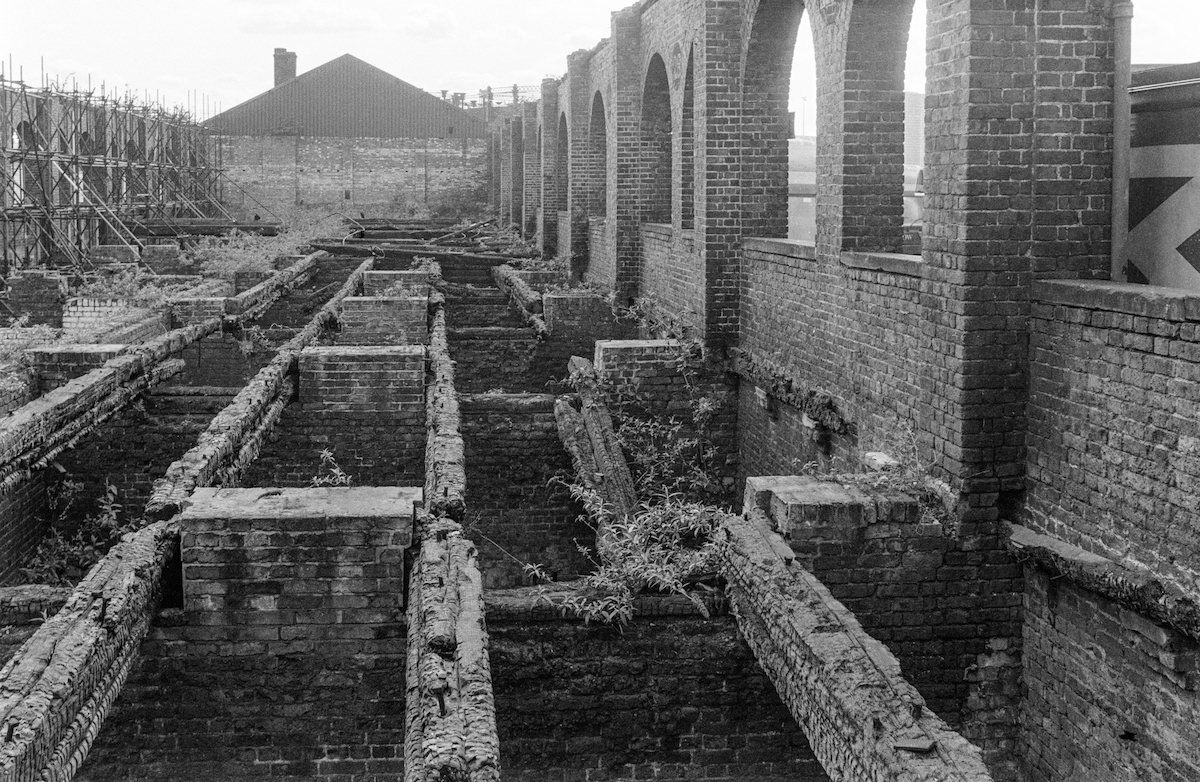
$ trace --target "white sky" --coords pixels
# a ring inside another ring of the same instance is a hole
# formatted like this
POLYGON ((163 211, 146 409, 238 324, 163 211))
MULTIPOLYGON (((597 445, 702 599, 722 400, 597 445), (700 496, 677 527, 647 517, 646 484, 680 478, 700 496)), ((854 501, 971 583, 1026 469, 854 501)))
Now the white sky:
MULTIPOLYGON (((465 91, 471 99, 485 86, 537 85, 543 77, 563 75, 568 52, 591 47, 609 33, 610 13, 630 0, 269 0, 0 0, 0 50, 5 76, 10 76, 9 57, 28 83, 39 84, 43 57, 46 74, 86 86, 90 73, 92 86, 159 96, 166 106, 194 104, 201 115, 206 95, 210 114, 248 99, 273 86, 273 48, 284 47, 297 52, 300 73, 348 52, 428 91, 465 91)), ((1200 61, 1200 2, 1196 0, 1135 0, 1133 61, 1163 63, 1200 61)), ((812 93, 811 49, 801 42, 796 60, 793 107, 801 94, 812 93)), ((923 42, 912 41, 916 59, 923 60, 923 42)), ((921 78, 910 78, 909 89, 921 90, 921 78)))

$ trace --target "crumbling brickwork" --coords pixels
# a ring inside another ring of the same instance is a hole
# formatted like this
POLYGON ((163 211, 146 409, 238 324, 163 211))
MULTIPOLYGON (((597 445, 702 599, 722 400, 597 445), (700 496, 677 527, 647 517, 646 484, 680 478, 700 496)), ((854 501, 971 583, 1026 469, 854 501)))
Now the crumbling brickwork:
POLYGON ((142 661, 79 780, 152 779, 209 778, 219 775, 271 776, 290 780, 359 777, 397 779, 403 768, 405 678, 404 549, 411 543, 414 506, 421 490, 394 487, 309 489, 282 491, 201 489, 182 519, 184 609, 169 623, 161 621, 142 651, 142 661))

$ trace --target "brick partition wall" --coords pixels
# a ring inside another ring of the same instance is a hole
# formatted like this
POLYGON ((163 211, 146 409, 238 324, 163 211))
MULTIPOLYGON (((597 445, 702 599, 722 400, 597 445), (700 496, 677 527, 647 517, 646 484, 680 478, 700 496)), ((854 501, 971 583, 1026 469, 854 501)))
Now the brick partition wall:
POLYGON ((369 297, 381 296, 389 288, 395 285, 401 285, 424 291, 428 290, 430 276, 428 272, 420 270, 404 270, 390 271, 377 269, 366 273, 363 277, 363 295, 369 297))
POLYGON ((170 314, 137 306, 135 300, 119 298, 75 297, 68 300, 63 311, 62 326, 71 339, 86 342, 89 335, 124 327, 128 327, 135 322, 158 319, 157 330, 152 322, 134 330, 124 342, 135 342, 165 333, 170 322, 170 314))
POLYGON ((571 462, 561 443, 553 410, 554 397, 546 394, 466 394, 461 397, 461 429, 465 447, 467 513, 464 528, 479 549, 485 589, 525 584, 522 563, 538 564, 558 579, 567 579, 588 571, 589 565, 576 548, 575 541, 594 548, 594 531, 577 519, 583 510, 571 499, 565 486, 549 482, 557 475, 570 476, 571 462))
POLYGON ((1067 552, 1069 578, 1039 562, 1027 568, 1024 673, 1027 695, 1022 711, 1021 750, 1033 780, 1108 776, 1116 769, 1135 769, 1139 780, 1183 780, 1200 773, 1196 671, 1200 658, 1195 617, 1200 585, 1196 474, 1200 433, 1194 417, 1200 350, 1200 297, 1185 291, 1109 282, 1054 281, 1033 287, 1028 450, 1028 495, 1019 520, 1055 550, 1067 552), (1168 617, 1189 632, 1161 624, 1168 617))
POLYGON ((414 503, 420 499, 419 488, 380 487, 307 489, 270 492, 257 489, 199 489, 182 520, 184 610, 165 612, 142 646, 140 659, 77 780, 166 780, 261 776, 290 780, 363 778, 400 779, 403 769, 405 682, 404 550, 411 543, 414 503))
POLYGON ((704 398, 718 405, 704 434, 713 448, 712 467, 722 479, 729 499, 735 501, 735 479, 737 472, 736 432, 737 423, 732 378, 722 367, 707 364, 697 356, 689 356, 687 343, 676 340, 598 340, 594 348, 594 367, 607 395, 609 405, 616 412, 638 417, 661 420, 673 417, 683 425, 683 432, 694 432, 695 406, 704 398))
POLYGON ((31 473, 30 477, 17 483, 9 492, 0 496, 0 585, 8 585, 22 582, 18 570, 27 564, 27 559, 47 533, 50 512, 47 503, 47 491, 51 482, 47 470, 36 470, 31 473))
POLYGON ((256 345, 236 334, 223 332, 215 334, 186 347, 179 356, 185 363, 184 371, 174 379, 174 384, 186 386, 208 386, 240 388, 272 360, 272 350, 256 345))
POLYGON ((30 325, 47 325, 58 328, 62 327, 63 310, 67 301, 68 287, 66 278, 55 272, 28 270, 7 280, 8 295, 7 304, 17 317, 28 316, 30 325))
POLYGON ((362 296, 343 299, 340 323, 342 327, 337 340, 339 345, 405 345, 424 344, 428 342, 428 300, 426 296, 395 297, 391 296, 362 296))
POLYGON ((142 396, 138 402, 116 415, 59 457, 57 462, 65 471, 60 477, 83 484, 67 518, 76 519, 97 512, 96 502, 105 496, 106 485, 111 484, 116 490, 116 499, 122 507, 120 519, 125 521, 138 517, 149 499, 154 482, 164 474, 172 462, 187 452, 212 419, 232 398, 232 389, 176 389, 164 386, 142 396))
POLYGON ((504 779, 537 781, 561 779, 757 780, 761 782, 824 782, 828 778, 739 634, 734 620, 722 610, 710 619, 702 619, 688 603, 670 601, 641 600, 635 620, 622 630, 561 616, 538 601, 535 590, 508 590, 487 593, 490 647, 504 779))
POLYGON ((288 406, 245 479, 246 485, 306 487, 313 478, 326 472, 320 461, 320 451, 331 450, 339 466, 352 477, 353 485, 418 485, 424 483, 425 419, 424 399, 425 353, 424 346, 338 346, 305 348, 299 359, 299 399, 288 406))

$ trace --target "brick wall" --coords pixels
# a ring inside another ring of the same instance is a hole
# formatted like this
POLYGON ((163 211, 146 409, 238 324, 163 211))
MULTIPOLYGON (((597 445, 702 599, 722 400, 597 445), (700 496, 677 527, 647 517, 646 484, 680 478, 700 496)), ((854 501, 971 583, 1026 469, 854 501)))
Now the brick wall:
POLYGON ((341 329, 337 340, 340 345, 415 345, 428 343, 428 297, 396 297, 366 296, 345 298, 342 303, 340 321, 341 329))
POLYGON ((106 342, 136 343, 167 332, 170 321, 170 314, 136 306, 134 300, 117 298, 76 297, 68 300, 62 315, 62 325, 67 339, 80 342, 89 342, 91 337, 97 337, 106 342))
POLYGON ((1026 695, 1021 711, 1020 752, 1031 782, 1083 779, 1187 780, 1200 777, 1200 702, 1197 697, 1199 651, 1195 642, 1064 579, 1052 579, 1035 568, 1026 569, 1026 578, 1023 664, 1026 695))
POLYGON ((184 371, 173 379, 172 384, 186 386, 242 387, 272 359, 272 352, 239 339, 237 335, 226 333, 217 333, 189 345, 178 355, 185 363, 184 371))
POLYGON ((551 395, 519 394, 488 394, 461 396, 462 430, 465 448, 467 495, 466 531, 478 547, 485 588, 507 587, 526 583, 521 563, 542 564, 546 571, 563 580, 591 569, 576 548, 574 540, 594 549, 594 532, 576 519, 582 511, 563 486, 547 484, 554 475, 570 475, 571 461, 560 442, 551 395))
POLYGON ((238 186, 226 194, 230 206, 247 216, 257 209, 254 199, 276 210, 287 210, 296 205, 323 205, 372 213, 402 213, 415 208, 450 206, 484 186, 486 154, 485 141, 425 139, 355 139, 281 136, 225 137, 220 140, 224 166, 230 180, 238 186))
POLYGON ((687 346, 676 340, 603 340, 595 342, 594 365, 598 376, 604 385, 609 404, 615 413, 656 420, 673 418, 683 425, 683 433, 695 434, 695 408, 702 398, 718 405, 706 429, 699 433, 713 450, 711 465, 715 473, 723 479, 729 498, 736 498, 735 478, 737 474, 738 456, 736 449, 737 410, 732 392, 732 377, 720 367, 708 365, 695 357, 687 358, 687 346))
POLYGON ((8 493, 0 495, 0 585, 19 583, 19 568, 24 566, 46 533, 49 515, 47 504, 47 489, 49 482, 46 470, 35 470, 28 479, 17 482, 8 493))
MULTIPOLYGON (((389 288, 396 285, 401 285, 418 289, 428 289, 429 277, 428 271, 416 270, 382 271, 377 269, 365 273, 363 277, 363 295, 369 297, 380 296, 389 288)), ((380 261, 376 260, 376 265, 381 266, 380 261)))
POLYGON ((761 507, 804 565, 855 615, 872 637, 884 643, 900 661, 905 678, 915 686, 936 714, 982 749, 996 779, 1012 779, 1019 698, 1022 572, 1014 558, 997 549, 998 541, 982 538, 965 540, 954 535, 951 521, 927 515, 913 498, 897 493, 883 494, 802 477, 760 477, 747 480, 744 512, 761 507))
POLYGON ((1028 501, 1022 515, 1024 524, 1140 571, 1146 569, 1195 595, 1200 586, 1200 432, 1193 412, 1200 400, 1200 321, 1197 296, 1180 291, 1123 284, 1091 282, 1047 282, 1036 286, 1032 313, 1028 501))
POLYGON ((16 363, 5 362, 0 364, 0 377, 4 377, 6 382, 0 384, 0 416, 4 416, 22 406, 32 399, 37 395, 37 381, 35 376, 28 368, 16 363))
POLYGON ((47 325, 61 328, 63 311, 67 298, 67 280, 54 272, 26 271, 7 280, 8 292, 8 305, 17 317, 29 316, 29 325, 47 325))
POLYGON ((703 333, 704 294, 703 277, 694 272, 700 260, 694 251, 694 235, 690 232, 674 231, 669 224, 647 223, 641 226, 642 262, 640 294, 656 301, 661 309, 680 319, 681 323, 697 334, 703 333))
POLYGON ((634 621, 623 630, 555 616, 544 608, 535 612, 533 595, 517 593, 511 596, 488 595, 488 624, 493 679, 505 779, 518 780, 579 779, 741 780, 814 782, 827 779, 804 738, 739 635, 734 620, 725 614, 702 620, 688 607, 667 603, 658 610, 646 600, 634 621))
POLYGON ((251 776, 294 780, 364 778, 398 780, 403 769, 405 690, 404 548, 410 542, 415 489, 305 489, 268 497, 258 490, 199 490, 183 523, 184 610, 161 618, 142 646, 140 658, 77 780, 150 780, 205 779, 251 776))
POLYGON ((27 359, 36 379, 37 391, 39 395, 58 387, 101 366, 107 361, 125 351, 126 344, 58 344, 49 346, 31 349, 26 352, 27 359))
POLYGON ((167 386, 140 397, 140 401, 124 409, 59 457, 58 463, 65 471, 62 478, 83 483, 82 488, 71 510, 69 518, 77 519, 96 512, 96 501, 104 496, 106 484, 112 484, 117 490, 116 499, 122 506, 122 520, 138 517, 150 496, 154 481, 162 477, 172 463, 191 448, 212 419, 231 399, 232 394, 208 393, 201 391, 176 392, 167 386))
MULTIPOLYGON (((856 426, 860 442, 878 444, 902 422, 912 422, 925 463, 930 461, 933 439, 949 437, 950 426, 933 413, 949 403, 941 395, 949 392, 936 382, 941 375, 926 335, 928 316, 920 278, 898 271, 832 266, 816 259, 812 246, 785 240, 748 240, 744 251, 746 260, 740 347, 754 360, 789 374, 793 390, 831 393, 843 418, 856 426)), ((739 432, 743 475, 776 474, 797 459, 801 465, 814 457, 846 452, 856 444, 853 438, 834 438, 826 452, 814 452, 807 437, 795 437, 799 410, 782 404, 778 418, 753 402, 755 380, 765 382, 742 373, 739 432)))
POLYGON ((299 400, 289 405, 244 479, 245 486, 308 486, 312 479, 327 472, 319 457, 322 450, 331 450, 339 466, 350 476, 355 486, 423 485, 424 481, 425 423, 424 393, 425 357, 422 346, 369 347, 340 346, 304 349, 300 357, 299 400))

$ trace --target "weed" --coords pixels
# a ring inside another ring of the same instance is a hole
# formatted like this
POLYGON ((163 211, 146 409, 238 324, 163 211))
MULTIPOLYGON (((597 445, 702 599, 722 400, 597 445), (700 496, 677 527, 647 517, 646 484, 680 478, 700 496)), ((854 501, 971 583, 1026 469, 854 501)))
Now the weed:
POLYGON ((52 514, 51 529, 21 572, 26 582, 59 586, 73 586, 126 534, 142 527, 142 519, 122 519, 123 506, 118 500, 118 488, 106 481, 104 495, 96 502, 97 510, 74 523, 67 521, 67 515, 83 488, 81 482, 65 481, 49 495, 48 504, 52 514))
POLYGON ((352 483, 352 477, 343 470, 336 460, 334 452, 329 449, 324 449, 319 452, 322 471, 310 479, 310 487, 349 487, 352 483))

